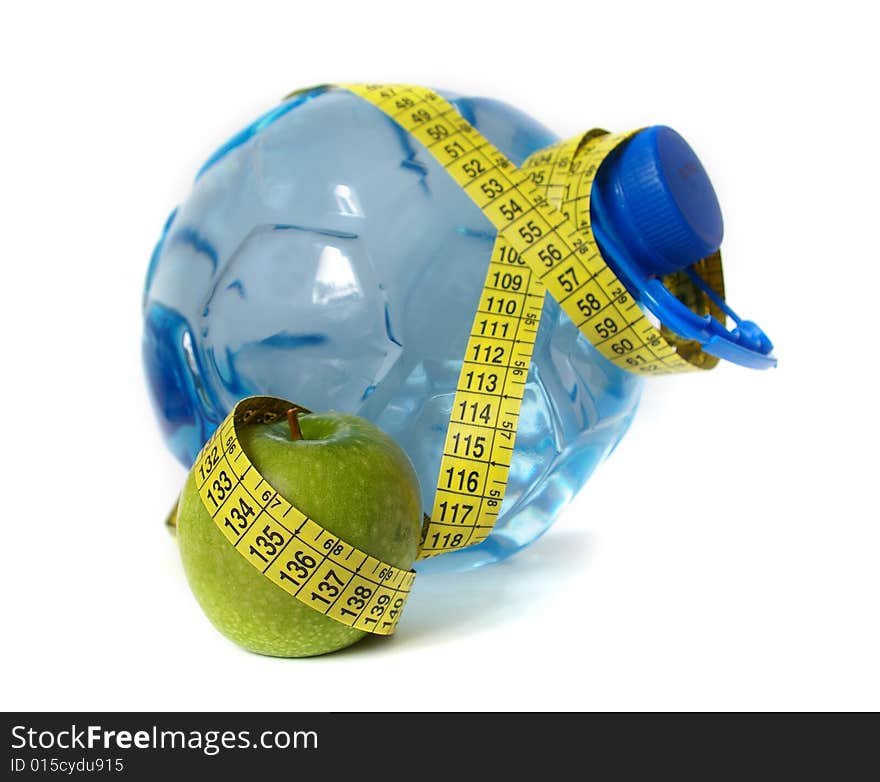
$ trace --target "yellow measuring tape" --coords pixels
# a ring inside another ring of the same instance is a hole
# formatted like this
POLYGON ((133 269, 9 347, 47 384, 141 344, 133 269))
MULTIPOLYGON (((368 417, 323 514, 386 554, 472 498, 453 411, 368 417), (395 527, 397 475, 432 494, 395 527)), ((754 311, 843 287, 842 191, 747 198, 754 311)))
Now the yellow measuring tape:
MULTIPOLYGON (((498 230, 463 360, 444 447, 432 514, 424 527, 419 559, 481 543, 489 535, 499 514, 507 483, 522 398, 546 292, 552 295, 598 352, 617 366, 638 374, 655 375, 713 367, 718 360, 699 351, 699 346, 654 326, 602 257, 590 227, 590 193, 598 166, 616 147, 634 135, 593 131, 538 151, 519 170, 449 104, 429 88, 402 85, 340 85, 374 105, 421 142, 498 230)), ((227 476, 218 484, 227 494, 222 500, 212 492, 218 478, 203 479, 198 490, 206 508, 229 542, 269 579, 306 604, 344 624, 378 634, 392 633, 416 574, 385 564, 345 543, 303 515, 266 483, 244 454, 235 434, 235 425, 282 418, 291 404, 277 399, 260 397, 239 403, 201 452, 193 471, 211 467, 211 476, 227 476), (242 527, 225 512, 252 508, 255 519, 242 527), (333 590, 317 588, 331 577, 333 590), (334 591, 334 600, 327 601, 325 591, 334 591)), ((712 306, 685 276, 669 276, 666 283, 702 314, 712 306)), ((716 291, 723 292, 720 254, 701 261, 703 276, 716 291)))
POLYGON ((478 309, 472 325, 453 404, 430 522, 425 529, 420 559, 483 542, 490 533, 499 513, 507 483, 522 398, 546 291, 550 293, 598 351, 615 365, 633 372, 654 375, 695 369, 650 321, 601 256, 590 226, 590 192, 599 163, 634 133, 619 135, 591 132, 532 154, 520 171, 445 100, 427 88, 395 85, 344 85, 349 90, 375 105, 421 142, 482 211, 498 231, 478 309))

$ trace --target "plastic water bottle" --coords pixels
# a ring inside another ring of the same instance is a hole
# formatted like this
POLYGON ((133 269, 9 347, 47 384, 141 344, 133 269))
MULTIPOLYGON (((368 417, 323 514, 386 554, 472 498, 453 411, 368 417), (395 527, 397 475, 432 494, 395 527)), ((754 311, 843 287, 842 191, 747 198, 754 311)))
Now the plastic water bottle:
MULTIPOLYGON (((144 298, 143 358, 158 419, 173 454, 188 468, 203 444, 238 399, 253 394, 277 395, 317 411, 333 409, 364 415, 393 436, 408 453, 420 478, 424 511, 430 512, 456 383, 496 231, 421 145, 373 106, 346 91, 317 88, 288 99, 227 142, 201 167, 190 196, 169 218, 150 262, 144 298)), ((600 355, 547 295, 524 397, 506 496, 497 525, 488 540, 478 546, 428 560, 421 569, 459 569, 501 560, 537 539, 550 526, 600 462, 610 454, 631 423, 642 388, 641 378, 617 368, 600 355)), ((606 164, 593 192, 604 213, 593 217, 630 257, 662 268, 663 257, 690 263, 714 251, 721 242, 721 215, 710 184, 691 149, 670 129, 653 128, 628 143, 634 150, 606 164), (678 165, 685 157, 698 168, 678 165), (664 220, 651 218, 659 208, 664 220)), ((462 115, 518 166, 533 152, 558 140, 551 132, 521 112, 495 100, 446 95, 462 115)))

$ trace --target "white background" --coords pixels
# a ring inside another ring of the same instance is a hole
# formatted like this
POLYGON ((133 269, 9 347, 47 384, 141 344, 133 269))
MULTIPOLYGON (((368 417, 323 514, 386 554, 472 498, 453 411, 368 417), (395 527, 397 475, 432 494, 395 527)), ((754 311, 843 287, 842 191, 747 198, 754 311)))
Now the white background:
POLYGON ((5 4, 0 21, 3 360, 2 621, 0 707, 8 709, 821 709, 880 708, 878 448, 878 202, 877 49, 867 3, 679 3, 673 2, 483 3, 288 2, 5 4), (414 82, 496 97, 518 105, 564 136, 597 125, 617 129, 667 122, 688 137, 713 176, 726 216, 725 258, 730 302, 764 327, 777 344, 778 370, 762 374, 726 365, 709 374, 652 381, 633 430, 555 527, 529 550, 506 564, 455 578, 421 578, 396 638, 367 641, 341 654, 301 661, 260 658, 240 651, 213 630, 191 596, 163 519, 185 475, 162 443, 146 394, 139 356, 141 288, 149 255, 169 209, 185 197, 197 166, 226 138, 295 87, 341 80, 414 82), (633 472, 647 474, 639 494, 618 503, 633 472))

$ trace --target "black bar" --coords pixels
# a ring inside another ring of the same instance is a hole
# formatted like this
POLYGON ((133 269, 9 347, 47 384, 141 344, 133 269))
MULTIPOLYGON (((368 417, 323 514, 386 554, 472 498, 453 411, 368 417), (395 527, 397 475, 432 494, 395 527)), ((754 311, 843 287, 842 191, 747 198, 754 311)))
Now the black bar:
POLYGON ((446 779, 455 782, 474 779, 531 779, 543 780, 656 778, 660 773, 710 780, 735 773, 744 779, 768 778, 771 773, 790 779, 795 769, 803 768, 823 779, 875 778, 877 767, 875 719, 854 720, 843 715, 705 715, 488 713, 8 713, 4 715, 7 755, 0 769, 0 779, 111 779, 144 780, 210 779, 210 775, 245 781, 336 782, 344 771, 353 780, 399 782, 446 779))

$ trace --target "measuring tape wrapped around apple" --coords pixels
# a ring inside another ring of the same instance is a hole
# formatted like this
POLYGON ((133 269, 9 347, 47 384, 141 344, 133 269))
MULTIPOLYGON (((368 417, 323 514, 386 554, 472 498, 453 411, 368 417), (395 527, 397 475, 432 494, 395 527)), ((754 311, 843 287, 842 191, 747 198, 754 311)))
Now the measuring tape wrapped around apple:
MULTIPOLYGON (((754 324, 739 319, 724 302, 720 253, 715 252, 687 269, 646 275, 616 249, 609 260, 599 248, 591 220, 591 188, 602 161, 635 133, 616 135, 593 131, 534 153, 519 170, 435 91, 399 85, 343 85, 384 112, 425 146, 498 230, 457 385, 431 515, 422 520, 418 480, 405 454, 390 438, 365 420, 337 413, 313 414, 290 402, 272 397, 252 397, 239 402, 205 445, 191 470, 176 516, 184 565, 199 602, 220 631, 248 649, 281 657, 319 654, 347 646, 369 633, 387 636, 395 631, 414 580, 413 562, 481 543, 491 532, 503 501, 522 399, 545 296, 549 292, 603 357, 629 372, 653 375, 712 368, 720 357, 758 368, 774 365, 771 343, 754 324), (726 314, 737 320, 732 332, 722 325, 726 314), (659 317, 658 328, 642 307, 659 317)), ((601 244, 607 255, 615 243, 609 236, 601 244)))

